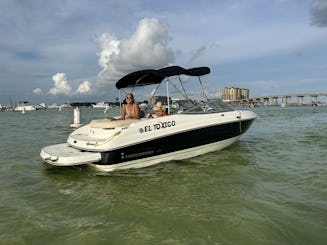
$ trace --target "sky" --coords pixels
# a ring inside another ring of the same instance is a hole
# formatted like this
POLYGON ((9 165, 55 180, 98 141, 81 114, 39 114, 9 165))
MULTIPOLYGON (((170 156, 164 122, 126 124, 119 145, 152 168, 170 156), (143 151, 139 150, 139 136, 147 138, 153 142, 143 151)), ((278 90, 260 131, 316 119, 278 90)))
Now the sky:
POLYGON ((55 103, 97 101, 113 101, 118 93, 114 83, 123 76, 136 70, 165 67, 171 65, 177 65, 187 68, 202 66, 210 66, 211 74, 204 79, 209 95, 215 96, 225 87, 249 88, 251 97, 269 95, 304 93, 327 93, 327 0, 227 0, 223 1, 207 0, 200 1, 188 0, 133 0, 54 0, 50 1, 36 0, 0 0, 0 104, 7 105, 10 97, 13 101, 29 101, 34 104, 43 103, 50 104, 55 103))

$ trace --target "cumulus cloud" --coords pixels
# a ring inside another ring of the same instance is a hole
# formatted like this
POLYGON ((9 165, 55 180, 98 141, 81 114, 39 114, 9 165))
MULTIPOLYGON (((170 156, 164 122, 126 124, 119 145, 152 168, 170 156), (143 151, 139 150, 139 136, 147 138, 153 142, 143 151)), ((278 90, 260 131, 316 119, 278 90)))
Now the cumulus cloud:
POLYGON ((102 69, 102 71, 98 74, 97 85, 99 87, 105 86, 117 81, 122 76, 129 72, 141 69, 162 67, 173 63, 175 58, 173 51, 167 46, 168 38, 168 26, 160 23, 158 19, 150 18, 145 18, 140 20, 134 33, 128 38, 119 40, 112 34, 105 33, 98 38, 99 45, 101 50, 98 54, 99 58, 98 62, 102 69))
POLYGON ((99 44, 101 49, 101 53, 98 53, 99 59, 98 64, 104 69, 102 70, 107 70, 109 67, 110 62, 116 58, 119 54, 119 48, 120 42, 118 39, 117 41, 115 36, 107 33, 103 33, 98 39, 99 44))
POLYGON ((81 94, 86 94, 90 92, 91 88, 91 83, 89 81, 85 81, 81 84, 80 84, 76 92, 76 93, 81 94))
POLYGON ((320 27, 327 27, 327 1, 316 1, 312 4, 311 11, 311 24, 320 27))
MULTIPOLYGON (((168 26, 160 23, 158 19, 150 18, 143 18, 138 24, 135 31, 130 37, 119 39, 113 34, 105 33, 98 37, 97 40, 100 50, 97 54, 98 56, 98 63, 102 70, 92 84, 88 81, 82 82, 74 92, 73 89, 66 77, 66 73, 58 73, 52 77, 54 85, 47 93, 54 96, 61 95, 73 95, 100 94, 105 91, 107 93, 111 91, 115 93, 110 87, 119 79, 126 74, 133 71, 141 69, 158 68, 172 64, 175 59, 174 52, 168 46, 168 26), (110 88, 108 90, 103 88, 110 88)), ((43 91, 35 89, 35 93, 41 94, 43 91)))
POLYGON ((33 90, 33 93, 39 95, 43 92, 42 91, 40 88, 37 88, 33 90))
POLYGON ((55 96, 56 95, 62 94, 69 95, 72 89, 68 82, 66 78, 66 74, 64 73, 57 73, 57 74, 52 77, 52 78, 54 82, 54 87, 49 90, 48 93, 55 96))
MULTIPOLYGON (((81 95, 86 94, 90 94, 91 92, 91 84, 89 81, 85 81, 79 85, 75 92, 72 92, 72 88, 69 83, 66 77, 66 73, 57 73, 57 74, 52 77, 52 78, 54 82, 54 87, 49 90, 48 93, 54 96, 59 95, 74 95, 78 94, 81 95)), ((42 90, 39 88, 32 90, 36 94, 41 94, 42 90)))

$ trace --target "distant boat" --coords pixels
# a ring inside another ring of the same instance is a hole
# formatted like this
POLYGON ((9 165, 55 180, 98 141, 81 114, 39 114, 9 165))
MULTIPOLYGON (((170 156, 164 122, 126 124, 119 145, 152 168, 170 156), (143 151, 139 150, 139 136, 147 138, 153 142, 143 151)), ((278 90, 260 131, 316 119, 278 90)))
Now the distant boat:
POLYGON ((48 106, 47 108, 52 109, 59 109, 60 106, 55 103, 53 104, 48 106))
POLYGON ((1 108, 1 111, 15 112, 19 112, 15 107, 13 103, 11 98, 9 98, 9 104, 6 106, 1 108))
POLYGON ((6 106, 6 111, 16 112, 17 111, 13 104, 12 100, 13 99, 9 98, 9 103, 7 107, 6 106))
POLYGON ((18 104, 16 108, 14 108, 18 111, 32 111, 36 110, 36 106, 32 105, 30 105, 29 106, 28 101, 21 101, 23 102, 18 102, 18 104))
POLYGON ((58 106, 59 111, 61 111, 63 107, 64 108, 71 108, 71 104, 67 103, 65 103, 58 106))
POLYGON ((67 103, 63 103, 65 104, 61 104, 60 107, 63 108, 71 108, 71 104, 67 103))
POLYGON ((7 108, 10 109, 8 110, 14 109, 13 103, 11 98, 9 98, 9 104, 7 108))
POLYGON ((36 106, 36 110, 42 110, 47 109, 47 105, 46 107, 45 103, 41 103, 37 105, 36 106))
POLYGON ((98 102, 98 103, 92 105, 93 108, 109 108, 109 106, 110 108, 109 103, 102 102, 98 102))

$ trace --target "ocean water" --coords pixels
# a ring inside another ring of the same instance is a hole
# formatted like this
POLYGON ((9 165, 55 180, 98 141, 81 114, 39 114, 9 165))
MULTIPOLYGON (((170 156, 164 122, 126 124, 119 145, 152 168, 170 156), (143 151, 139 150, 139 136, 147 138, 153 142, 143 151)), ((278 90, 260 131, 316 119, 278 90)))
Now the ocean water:
MULTIPOLYGON (((252 109, 257 113, 258 117, 249 130, 238 142, 223 150, 183 161, 173 161, 142 169, 116 172, 109 175, 99 173, 85 166, 61 168, 52 167, 43 163, 39 156, 40 149, 45 146, 64 142, 72 129, 68 126, 73 120, 73 109, 59 110, 47 110, 22 113, 0 112, 0 244, 252 244, 327 244, 327 107, 260 107, 252 109)), ((82 123, 105 116, 102 110, 81 108, 82 123)))

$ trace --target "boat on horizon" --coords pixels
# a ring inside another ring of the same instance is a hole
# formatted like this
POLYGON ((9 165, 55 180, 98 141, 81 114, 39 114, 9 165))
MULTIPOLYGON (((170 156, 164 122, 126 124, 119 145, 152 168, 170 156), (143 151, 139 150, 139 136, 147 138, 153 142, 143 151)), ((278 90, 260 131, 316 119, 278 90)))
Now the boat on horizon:
POLYGON ((69 166, 87 164, 98 170, 109 172, 122 169, 141 168, 168 161, 185 159, 220 150, 231 145, 239 139, 241 135, 245 133, 256 118, 256 114, 248 110, 235 110, 218 98, 208 98, 203 87, 201 77, 210 73, 210 69, 206 67, 199 67, 187 69, 177 66, 171 66, 160 69, 150 69, 133 72, 123 77, 115 84, 121 96, 121 91, 132 90, 134 94, 136 88, 155 87, 155 91, 160 91, 159 87, 166 83, 166 116, 160 117, 153 116, 149 118, 118 120, 119 115, 114 118, 96 119, 74 131, 69 135, 66 143, 48 146, 41 149, 40 155, 43 161, 49 164, 57 166, 69 166), (189 78, 198 77, 200 87, 198 91, 202 92, 202 98, 192 98, 186 92, 189 82, 189 78), (180 93, 181 99, 173 103, 170 98, 171 89, 180 93))
POLYGON ((102 109, 109 108, 110 107, 109 103, 105 103, 104 101, 100 102, 99 102, 95 104, 92 104, 92 108, 104 108, 102 109))
POLYGON ((34 105, 30 105, 28 101, 20 101, 19 103, 18 101, 16 108, 15 106, 15 110, 22 112, 26 113, 24 112, 28 111, 34 111, 36 110, 36 106, 34 105))

